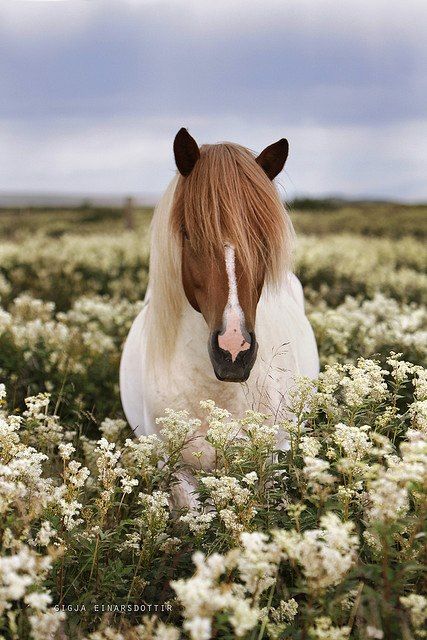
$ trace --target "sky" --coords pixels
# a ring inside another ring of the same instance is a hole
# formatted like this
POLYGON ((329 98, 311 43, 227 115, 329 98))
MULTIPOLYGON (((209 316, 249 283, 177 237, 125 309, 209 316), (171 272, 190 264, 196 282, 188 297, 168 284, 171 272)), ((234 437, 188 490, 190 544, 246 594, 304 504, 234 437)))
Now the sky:
POLYGON ((200 144, 229 140, 259 151, 282 136, 289 139, 290 155, 279 181, 284 197, 338 195, 427 202, 427 4, 426 0, 151 0, 0 0, 0 192, 77 192, 115 194, 162 193, 175 172, 172 148, 174 134, 184 125, 200 144))

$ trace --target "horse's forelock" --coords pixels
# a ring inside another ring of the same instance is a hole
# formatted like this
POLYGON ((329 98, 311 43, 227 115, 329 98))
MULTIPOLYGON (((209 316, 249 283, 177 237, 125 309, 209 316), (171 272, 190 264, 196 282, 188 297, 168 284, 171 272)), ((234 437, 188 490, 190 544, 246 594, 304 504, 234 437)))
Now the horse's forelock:
POLYGON ((207 255, 223 253, 224 242, 230 242, 235 246, 236 254, 249 278, 256 283, 258 269, 262 266, 265 270, 267 282, 274 284, 280 282, 286 269, 290 267, 293 237, 293 229, 275 186, 256 162, 253 154, 247 149, 235 144, 226 142, 221 144, 203 145, 200 150, 200 157, 190 175, 178 178, 171 214, 171 223, 175 235, 185 231, 195 249, 207 255))

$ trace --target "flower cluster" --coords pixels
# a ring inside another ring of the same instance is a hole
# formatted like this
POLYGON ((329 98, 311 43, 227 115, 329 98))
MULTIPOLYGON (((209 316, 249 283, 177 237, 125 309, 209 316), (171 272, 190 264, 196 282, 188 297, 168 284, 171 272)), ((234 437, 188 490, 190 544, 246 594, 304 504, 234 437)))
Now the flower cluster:
MULTIPOLYGON (((201 403, 207 413, 209 442, 216 454, 212 470, 197 469, 198 500, 191 510, 176 512, 171 496, 184 468, 180 455, 197 434, 201 423, 186 412, 169 410, 159 421, 161 434, 127 439, 125 423, 119 419, 104 419, 99 427, 103 436, 95 441, 63 425, 58 415, 50 413, 50 396, 44 393, 29 397, 21 414, 0 414, 0 512, 5 524, 2 543, 0 598, 7 625, 20 618, 36 640, 43 636, 55 638, 72 619, 72 613, 54 609, 69 583, 75 597, 92 598, 116 590, 116 597, 127 602, 146 590, 151 598, 160 593, 178 606, 165 624, 152 616, 128 632, 145 638, 188 638, 200 640, 232 633, 238 638, 259 632, 270 638, 297 637, 301 627, 312 638, 348 638, 357 625, 366 637, 398 637, 402 618, 390 616, 389 605, 405 610, 405 623, 421 638, 426 606, 420 594, 427 478, 427 438, 423 409, 427 390, 425 370, 392 353, 383 366, 370 359, 327 367, 315 385, 302 377, 290 396, 289 410, 297 412, 278 426, 267 416, 250 410, 238 419, 209 401, 201 403), (368 587, 381 566, 375 603, 368 587), (290 447, 279 454, 276 447, 287 430, 290 447), (188 569, 194 544, 196 572, 188 578, 188 569), (408 580, 392 579, 406 567, 408 580), (15 609, 15 601, 25 602, 27 609, 15 609), (407 410, 397 409, 404 398, 407 410), (185 621, 179 626, 178 611, 185 621)), ((103 626, 90 637, 120 637, 120 631, 103 626)), ((5 386, 0 386, 0 400, 5 407, 5 386)))
POLYGON ((17 243, 6 241, 0 246, 0 374, 6 383, 0 385, 0 635, 18 640, 201 640, 229 638, 348 640, 426 638, 427 602, 423 594, 427 472, 427 361, 425 252, 420 241, 327 236, 300 238, 295 267, 305 287, 307 311, 318 341, 322 371, 317 381, 300 377, 286 398, 286 412, 275 418, 252 410, 235 416, 206 399, 202 404, 206 417, 200 422, 184 411, 168 410, 158 422, 159 435, 134 437, 121 414, 117 380, 121 348, 132 321, 142 307, 148 272, 147 238, 127 233, 110 236, 100 233, 52 238, 40 234, 17 243), (191 481, 197 491, 190 509, 178 508, 174 498, 183 478, 189 477, 188 460, 195 464, 191 481), (206 433, 212 466, 203 465, 199 454, 200 432, 206 433), (114 603, 115 611, 95 611, 92 603, 114 603), (132 608, 142 603, 148 606, 143 613, 132 608), (158 610, 147 609, 150 603, 158 603, 158 610))

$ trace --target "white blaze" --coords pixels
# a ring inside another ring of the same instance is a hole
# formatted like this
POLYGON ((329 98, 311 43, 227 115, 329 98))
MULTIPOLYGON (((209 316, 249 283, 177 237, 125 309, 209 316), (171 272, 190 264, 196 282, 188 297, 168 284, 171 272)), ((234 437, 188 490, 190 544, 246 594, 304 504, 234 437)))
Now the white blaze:
POLYGON ((218 343, 220 348, 229 352, 234 362, 240 352, 249 349, 250 345, 246 340, 242 332, 242 326, 244 322, 244 314, 239 302, 235 266, 235 249, 233 245, 229 244, 225 244, 225 262, 229 291, 228 298, 223 317, 224 329, 224 333, 218 336, 218 343))

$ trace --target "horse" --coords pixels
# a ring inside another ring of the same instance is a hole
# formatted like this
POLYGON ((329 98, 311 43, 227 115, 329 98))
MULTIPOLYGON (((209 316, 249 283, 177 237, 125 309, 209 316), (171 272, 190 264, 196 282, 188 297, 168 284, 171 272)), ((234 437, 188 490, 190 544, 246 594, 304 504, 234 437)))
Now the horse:
MULTIPOLYGON (((285 166, 289 147, 287 140, 283 138, 267 147, 256 157, 249 149, 234 143, 205 144, 200 147, 184 127, 175 136, 173 147, 177 172, 154 211, 151 232, 149 280, 144 306, 134 321, 124 345, 120 367, 120 393, 125 416, 137 436, 158 433, 156 418, 163 415, 166 408, 183 409, 203 421, 199 431, 182 455, 185 466, 210 470, 214 464, 214 451, 204 437, 208 426, 204 420, 199 400, 213 399, 220 407, 239 417, 249 408, 268 414, 276 421, 286 414, 286 401, 298 375, 316 378, 319 371, 318 353, 313 331, 304 311, 304 296, 301 284, 292 271, 294 236, 293 226, 273 180, 285 166)), ((177 506, 194 507, 196 482, 191 471, 182 471, 175 492, 177 506)), ((285 433, 278 440, 279 450, 288 447, 285 433)))

